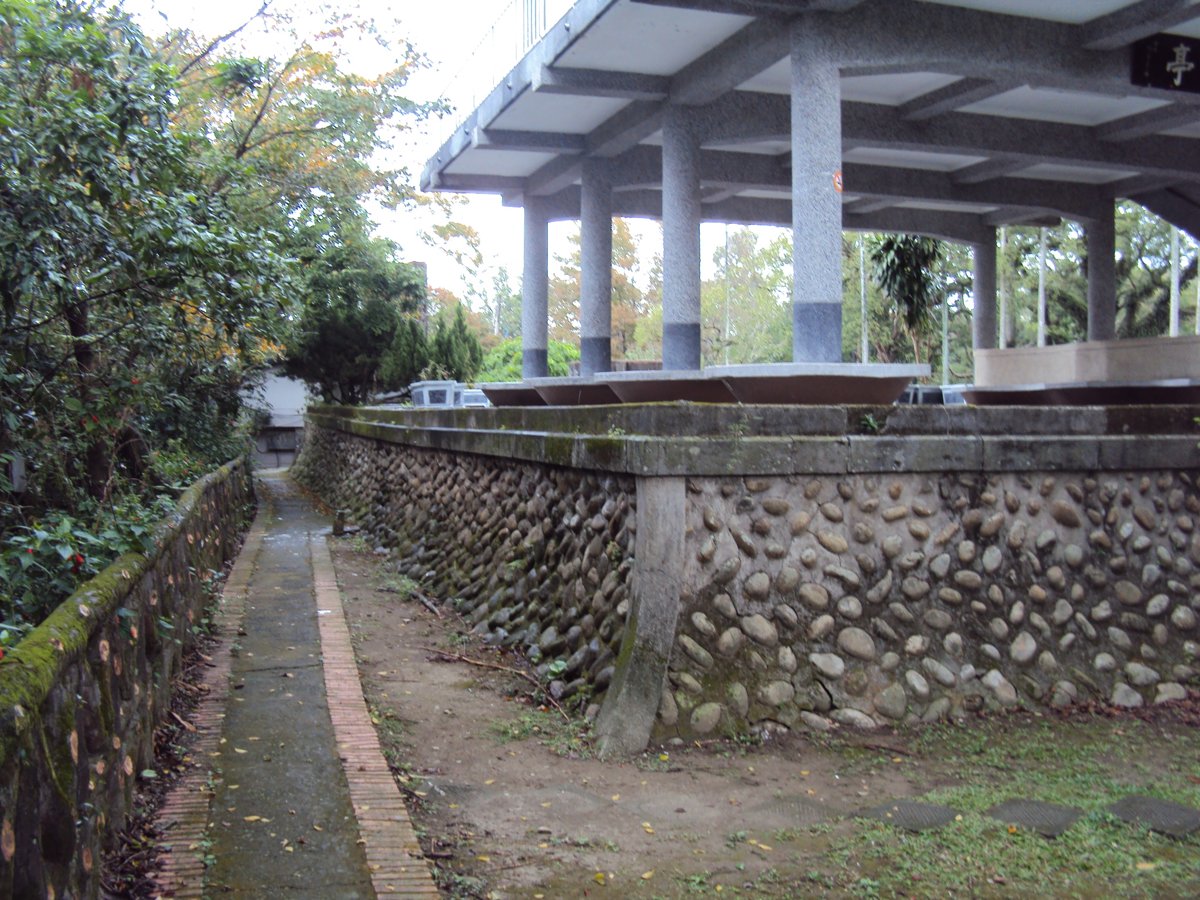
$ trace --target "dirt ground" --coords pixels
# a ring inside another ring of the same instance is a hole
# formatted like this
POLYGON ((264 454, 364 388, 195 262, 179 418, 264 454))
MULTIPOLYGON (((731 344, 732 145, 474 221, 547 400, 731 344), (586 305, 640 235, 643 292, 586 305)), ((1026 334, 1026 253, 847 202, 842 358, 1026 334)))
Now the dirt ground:
MULTIPOLYGON (((616 763, 592 759, 579 721, 568 725, 554 709, 538 709, 529 701, 533 685, 514 674, 440 654, 506 667, 520 664, 466 637, 467 627, 443 604, 440 620, 416 599, 403 597, 404 585, 358 541, 331 541, 365 691, 390 761, 409 797, 415 822, 447 896, 489 898, 680 897, 698 894, 763 897, 861 894, 871 862, 839 855, 837 839, 854 826, 845 814, 961 782, 955 770, 913 750, 915 732, 840 732, 834 738, 775 734, 762 743, 721 740, 699 745, 657 747, 631 761, 616 763)), ((995 884, 977 886, 970 894, 1009 896, 999 875, 995 884)))

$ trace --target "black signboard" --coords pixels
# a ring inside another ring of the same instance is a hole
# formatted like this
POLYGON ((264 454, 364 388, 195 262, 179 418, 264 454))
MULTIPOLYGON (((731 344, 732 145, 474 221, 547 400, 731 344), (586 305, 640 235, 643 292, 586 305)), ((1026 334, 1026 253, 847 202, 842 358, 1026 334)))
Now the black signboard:
POLYGON ((1160 34, 1136 42, 1132 48, 1132 65, 1131 80, 1133 85, 1200 94, 1200 41, 1176 35, 1160 34))

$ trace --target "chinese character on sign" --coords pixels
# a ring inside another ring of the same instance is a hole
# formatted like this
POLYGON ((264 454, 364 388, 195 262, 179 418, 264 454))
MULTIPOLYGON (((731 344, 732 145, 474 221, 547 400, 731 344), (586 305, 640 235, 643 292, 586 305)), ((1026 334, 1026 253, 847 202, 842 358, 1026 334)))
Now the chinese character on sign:
POLYGON ((1178 87, 1182 85, 1183 76, 1195 69, 1195 64, 1187 59, 1191 48, 1184 44, 1179 44, 1173 48, 1175 56, 1173 60, 1167 63, 1166 68, 1173 76, 1174 85, 1178 87))

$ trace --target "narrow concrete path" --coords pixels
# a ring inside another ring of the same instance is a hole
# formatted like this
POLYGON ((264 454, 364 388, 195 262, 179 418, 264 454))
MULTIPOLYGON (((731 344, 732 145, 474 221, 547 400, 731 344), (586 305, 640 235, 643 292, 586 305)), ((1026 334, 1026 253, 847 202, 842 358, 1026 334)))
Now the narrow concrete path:
MULTIPOLYGON (((364 702, 325 540, 330 526, 280 471, 259 476, 259 514, 225 591, 222 644, 213 662, 217 676, 229 672, 224 710, 202 709, 197 721, 220 732, 200 735, 207 766, 186 784, 181 782, 163 807, 168 839, 176 828, 172 862, 160 882, 165 896, 209 896, 345 898, 437 896, 400 796, 383 759, 364 702), (200 880, 195 859, 204 865, 200 880)), ((207 705, 222 704, 222 685, 213 685, 207 705)))

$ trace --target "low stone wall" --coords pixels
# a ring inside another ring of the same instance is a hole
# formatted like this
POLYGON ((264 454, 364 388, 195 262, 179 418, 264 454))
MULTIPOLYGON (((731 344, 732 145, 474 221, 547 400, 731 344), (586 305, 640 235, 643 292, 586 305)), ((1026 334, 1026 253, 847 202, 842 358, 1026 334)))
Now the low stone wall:
POLYGON ((449 598, 487 640, 521 649, 551 682, 551 692, 559 698, 593 697, 607 689, 624 635, 633 559, 635 485, 628 476, 434 450, 360 438, 329 428, 311 427, 293 475, 331 505, 347 509, 374 541, 396 553, 399 570, 436 596, 449 598))
POLYGON ((1200 462, 1193 407, 991 409, 968 407, 802 408, 658 404, 620 407, 446 411, 314 409, 310 413, 309 448, 299 465, 306 478, 400 554, 404 569, 464 603, 481 630, 547 658, 570 659, 577 680, 584 599, 593 587, 596 622, 605 625, 601 648, 581 686, 606 693, 597 723, 603 749, 639 750, 651 736, 685 738, 779 727, 871 726, 955 716, 987 707, 1059 705, 1092 698, 1133 706, 1181 697, 1200 669, 1200 531, 1200 462), (546 562, 534 566, 525 543, 531 533, 546 544, 546 562), (601 542, 615 542, 609 575, 595 565, 601 542), (573 645, 536 645, 549 635, 576 628, 573 645))
POLYGON ((159 551, 152 558, 132 553, 122 557, 70 597, 0 661, 0 895, 11 897, 99 897, 101 855, 111 848, 130 811, 137 774, 153 764, 153 731, 170 709, 172 680, 211 595, 204 581, 236 552, 238 532, 253 498, 251 475, 241 460, 210 475, 184 493, 173 516, 159 525, 156 535, 159 551))

